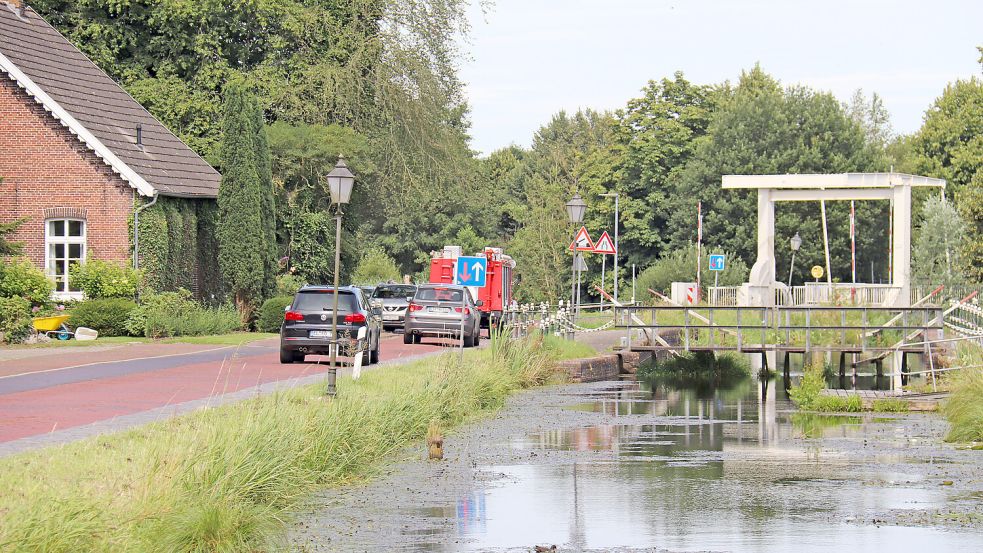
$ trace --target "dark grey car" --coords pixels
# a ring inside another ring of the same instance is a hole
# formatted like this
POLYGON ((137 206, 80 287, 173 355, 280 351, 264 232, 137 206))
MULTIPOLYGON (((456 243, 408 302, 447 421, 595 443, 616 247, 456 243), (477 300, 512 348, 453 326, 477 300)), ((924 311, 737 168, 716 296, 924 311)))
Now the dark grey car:
MULTIPOLYGON (((312 354, 329 355, 332 344, 332 313, 334 302, 334 288, 326 286, 304 286, 295 296, 291 305, 285 313, 280 332, 280 363, 303 362, 305 355, 312 354)), ((381 330, 381 308, 372 306, 358 287, 340 287, 338 297, 338 335, 340 339, 339 355, 349 355, 357 349, 357 340, 360 328, 366 328, 363 364, 377 363, 379 359, 381 330)))
POLYGON ((469 290, 461 286, 438 284, 420 285, 408 307, 404 327, 404 343, 418 343, 423 336, 461 338, 463 321, 463 341, 465 347, 477 346, 480 340, 480 312, 477 308, 481 303, 474 301, 469 290))
POLYGON ((382 302, 382 322, 384 330, 392 330, 398 328, 403 328, 407 308, 409 304, 409 299, 415 295, 417 287, 413 285, 393 284, 381 284, 375 288, 371 298, 382 302))

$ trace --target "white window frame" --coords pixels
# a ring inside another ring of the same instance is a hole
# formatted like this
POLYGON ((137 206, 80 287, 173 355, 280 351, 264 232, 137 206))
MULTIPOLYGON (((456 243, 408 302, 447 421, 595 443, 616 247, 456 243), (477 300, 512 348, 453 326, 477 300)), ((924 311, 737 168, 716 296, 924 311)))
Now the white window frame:
POLYGON ((51 255, 51 245, 63 244, 65 248, 65 258, 66 262, 64 278, 66 291, 57 289, 52 293, 52 297, 59 300, 78 299, 83 299, 83 291, 70 291, 69 274, 70 270, 69 245, 81 244, 81 257, 79 261, 85 263, 87 255, 87 237, 88 227, 86 219, 67 217, 63 218, 55 217, 44 220, 44 231, 45 241, 44 245, 45 257, 45 272, 48 277, 57 284, 57 277, 61 276, 55 272, 51 255), (51 224, 59 221, 64 223, 65 236, 51 236, 51 224), (69 222, 80 222, 82 229, 81 236, 69 236, 69 222))

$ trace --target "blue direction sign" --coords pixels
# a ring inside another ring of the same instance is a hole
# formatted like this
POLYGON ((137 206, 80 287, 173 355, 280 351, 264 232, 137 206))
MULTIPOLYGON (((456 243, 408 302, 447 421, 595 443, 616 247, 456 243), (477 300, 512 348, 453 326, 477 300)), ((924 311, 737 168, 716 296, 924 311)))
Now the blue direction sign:
POLYGON ((725 255, 719 254, 711 254, 709 257, 709 270, 714 271, 723 271, 725 268, 725 255))
POLYGON ((455 272, 455 284, 477 287, 482 287, 486 285, 486 281, 487 259, 483 257, 459 257, 457 261, 457 266, 455 272))

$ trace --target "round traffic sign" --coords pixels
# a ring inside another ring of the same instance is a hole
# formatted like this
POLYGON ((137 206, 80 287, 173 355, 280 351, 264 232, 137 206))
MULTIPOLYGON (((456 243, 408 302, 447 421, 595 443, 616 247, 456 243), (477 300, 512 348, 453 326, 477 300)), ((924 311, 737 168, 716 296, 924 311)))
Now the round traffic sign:
POLYGON ((824 271, 822 266, 816 265, 811 268, 811 274, 813 278, 817 279, 821 278, 824 274, 824 271))

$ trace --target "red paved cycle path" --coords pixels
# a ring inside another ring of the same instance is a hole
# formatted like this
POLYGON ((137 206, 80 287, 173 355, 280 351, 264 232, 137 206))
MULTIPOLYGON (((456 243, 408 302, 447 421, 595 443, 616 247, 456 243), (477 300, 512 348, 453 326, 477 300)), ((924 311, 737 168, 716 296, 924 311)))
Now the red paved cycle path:
MULTIPOLYGON (((0 362, 0 443, 101 421, 193 400, 198 400, 272 382, 325 372, 328 366, 314 362, 285 365, 279 363, 276 338, 236 348, 179 344, 167 345, 185 347, 151 348, 131 346, 91 353, 53 354, 35 358, 0 362), (157 351, 156 357, 146 355, 157 351)), ((444 348, 436 343, 404 345, 400 336, 389 336, 383 342, 381 357, 383 361, 438 351, 444 348)), ((308 360, 324 359, 311 356, 308 360)))

